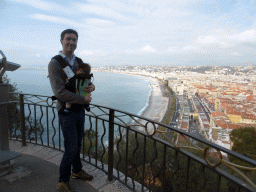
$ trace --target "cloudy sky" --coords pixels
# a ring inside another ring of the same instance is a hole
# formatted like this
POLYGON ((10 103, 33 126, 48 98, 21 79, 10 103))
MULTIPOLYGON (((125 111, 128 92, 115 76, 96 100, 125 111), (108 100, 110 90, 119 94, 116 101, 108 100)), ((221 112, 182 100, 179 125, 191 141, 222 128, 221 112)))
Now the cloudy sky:
POLYGON ((251 63, 256 64, 256 0, 250 0, 89 0, 85 1, 79 0, 0 0, 0 48, 5 54, 8 60, 20 64, 24 67, 47 67, 51 57, 57 54, 62 48, 60 41, 60 35, 63 30, 70 28, 77 30, 79 35, 77 48, 74 54, 95 67, 113 65, 221 65, 225 64, 242 66, 251 63))

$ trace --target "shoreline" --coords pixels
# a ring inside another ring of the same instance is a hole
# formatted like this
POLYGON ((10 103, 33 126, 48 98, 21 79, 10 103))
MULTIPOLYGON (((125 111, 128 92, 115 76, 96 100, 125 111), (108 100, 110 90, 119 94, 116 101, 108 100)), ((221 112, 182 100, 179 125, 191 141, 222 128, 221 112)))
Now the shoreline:
MULTIPOLYGON (((162 93, 160 89, 160 84, 161 84, 160 80, 156 79, 156 78, 138 74, 127 73, 121 72, 120 73, 111 71, 100 71, 92 69, 92 72, 96 72, 113 73, 124 75, 133 76, 135 76, 147 79, 151 82, 150 84, 151 92, 147 100, 144 105, 136 115, 143 117, 159 122, 161 122, 163 118, 166 113, 168 105, 168 99, 162 95, 162 93), (141 111, 143 108, 145 110, 141 111)), ((26 70, 28 68, 21 68, 26 70)))
MULTIPOLYGON (((151 87, 151 92, 148 100, 146 104, 147 104, 147 106, 141 113, 136 115, 143 117, 159 122, 161 122, 166 113, 168 108, 168 104, 169 98, 162 95, 161 87, 160 83, 161 84, 160 80, 157 79, 152 77, 143 76, 143 75, 134 74, 118 73, 124 75, 129 75, 136 76, 148 79, 152 82, 151 83, 149 86, 151 87)), ((149 122, 148 126, 150 130, 153 129, 153 125, 150 123, 149 122)), ((146 121, 144 120, 139 120, 139 122, 145 125, 146 121)), ((145 132, 145 129, 141 127, 138 129, 145 132)), ((107 72, 110 73, 116 73, 114 72, 107 72)))
POLYGON ((143 117, 145 117, 158 122, 161 122, 163 118, 166 113, 168 106, 168 98, 163 96, 160 88, 160 84, 159 80, 155 79, 156 78, 151 78, 152 82, 151 87, 152 89, 149 101, 149 105, 147 107, 141 115, 143 117))
MULTIPOLYGON (((168 107, 169 98, 163 96, 160 87, 160 81, 157 79, 148 77, 151 81, 152 82, 151 87, 151 92, 148 105, 145 110, 144 110, 140 116, 143 117, 150 119, 157 122, 162 122, 163 119, 167 111, 168 107)), ((149 123, 147 126, 149 134, 152 134, 154 129, 154 127, 152 123, 149 123)), ((147 121, 142 119, 138 119, 138 120, 142 125, 146 125, 147 121)), ((143 127, 137 127, 138 130, 146 132, 145 128, 143 127)), ((158 125, 156 125, 156 130, 158 127, 158 125)))

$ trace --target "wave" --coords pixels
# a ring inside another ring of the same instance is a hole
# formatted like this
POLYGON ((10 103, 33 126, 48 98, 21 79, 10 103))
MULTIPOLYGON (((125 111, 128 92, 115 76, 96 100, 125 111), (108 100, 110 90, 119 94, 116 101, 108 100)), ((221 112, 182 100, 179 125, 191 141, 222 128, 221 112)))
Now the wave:
POLYGON ((140 116, 144 113, 149 105, 151 96, 152 96, 152 86, 148 85, 150 86, 150 92, 147 99, 145 106, 139 111, 137 115, 140 116))
MULTIPOLYGON (((149 85, 150 89, 149 96, 148 96, 145 106, 139 111, 137 115, 139 116, 143 115, 145 111, 146 111, 149 106, 151 97, 152 97, 153 90, 152 85, 153 87, 152 83, 149 85)), ((130 119, 130 122, 129 120, 128 125, 132 125, 134 122, 134 120, 130 119)), ((138 118, 135 118, 136 121, 138 118)))

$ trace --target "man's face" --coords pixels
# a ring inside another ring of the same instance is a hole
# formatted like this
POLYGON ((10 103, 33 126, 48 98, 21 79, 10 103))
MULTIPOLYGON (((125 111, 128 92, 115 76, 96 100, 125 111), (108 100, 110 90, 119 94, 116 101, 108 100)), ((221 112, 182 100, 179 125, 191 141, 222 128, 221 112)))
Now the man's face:
POLYGON ((63 47, 63 52, 67 52, 72 53, 74 52, 77 46, 77 36, 75 34, 71 33, 66 33, 64 37, 62 41, 61 39, 61 43, 63 47))

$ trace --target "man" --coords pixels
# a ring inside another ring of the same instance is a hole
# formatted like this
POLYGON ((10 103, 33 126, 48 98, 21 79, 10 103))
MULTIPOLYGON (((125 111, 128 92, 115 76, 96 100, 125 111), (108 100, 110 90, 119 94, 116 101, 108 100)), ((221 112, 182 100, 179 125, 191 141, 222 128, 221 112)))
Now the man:
POLYGON ((65 83, 67 78, 71 78, 72 76, 79 67, 79 66, 82 61, 80 58, 75 57, 74 52, 77 46, 78 34, 75 30, 68 29, 61 32, 61 42, 63 50, 59 52, 59 56, 56 56, 52 58, 48 66, 49 77, 52 89, 54 94, 57 99, 57 107, 60 125, 63 133, 65 150, 60 166, 60 174, 58 186, 58 191, 72 191, 70 183, 69 184, 71 173, 71 164, 73 168, 72 171, 72 178, 75 178, 85 180, 92 180, 93 176, 89 175, 82 170, 82 166, 80 158, 81 146, 83 136, 84 132, 85 114, 83 104, 89 104, 91 101, 91 92, 95 90, 95 86, 92 84, 84 89, 89 94, 85 96, 78 95, 69 91, 65 88, 65 83), (65 103, 70 103, 72 107, 72 111, 68 113, 64 112, 65 103), (62 67, 66 65, 66 68, 62 67))

